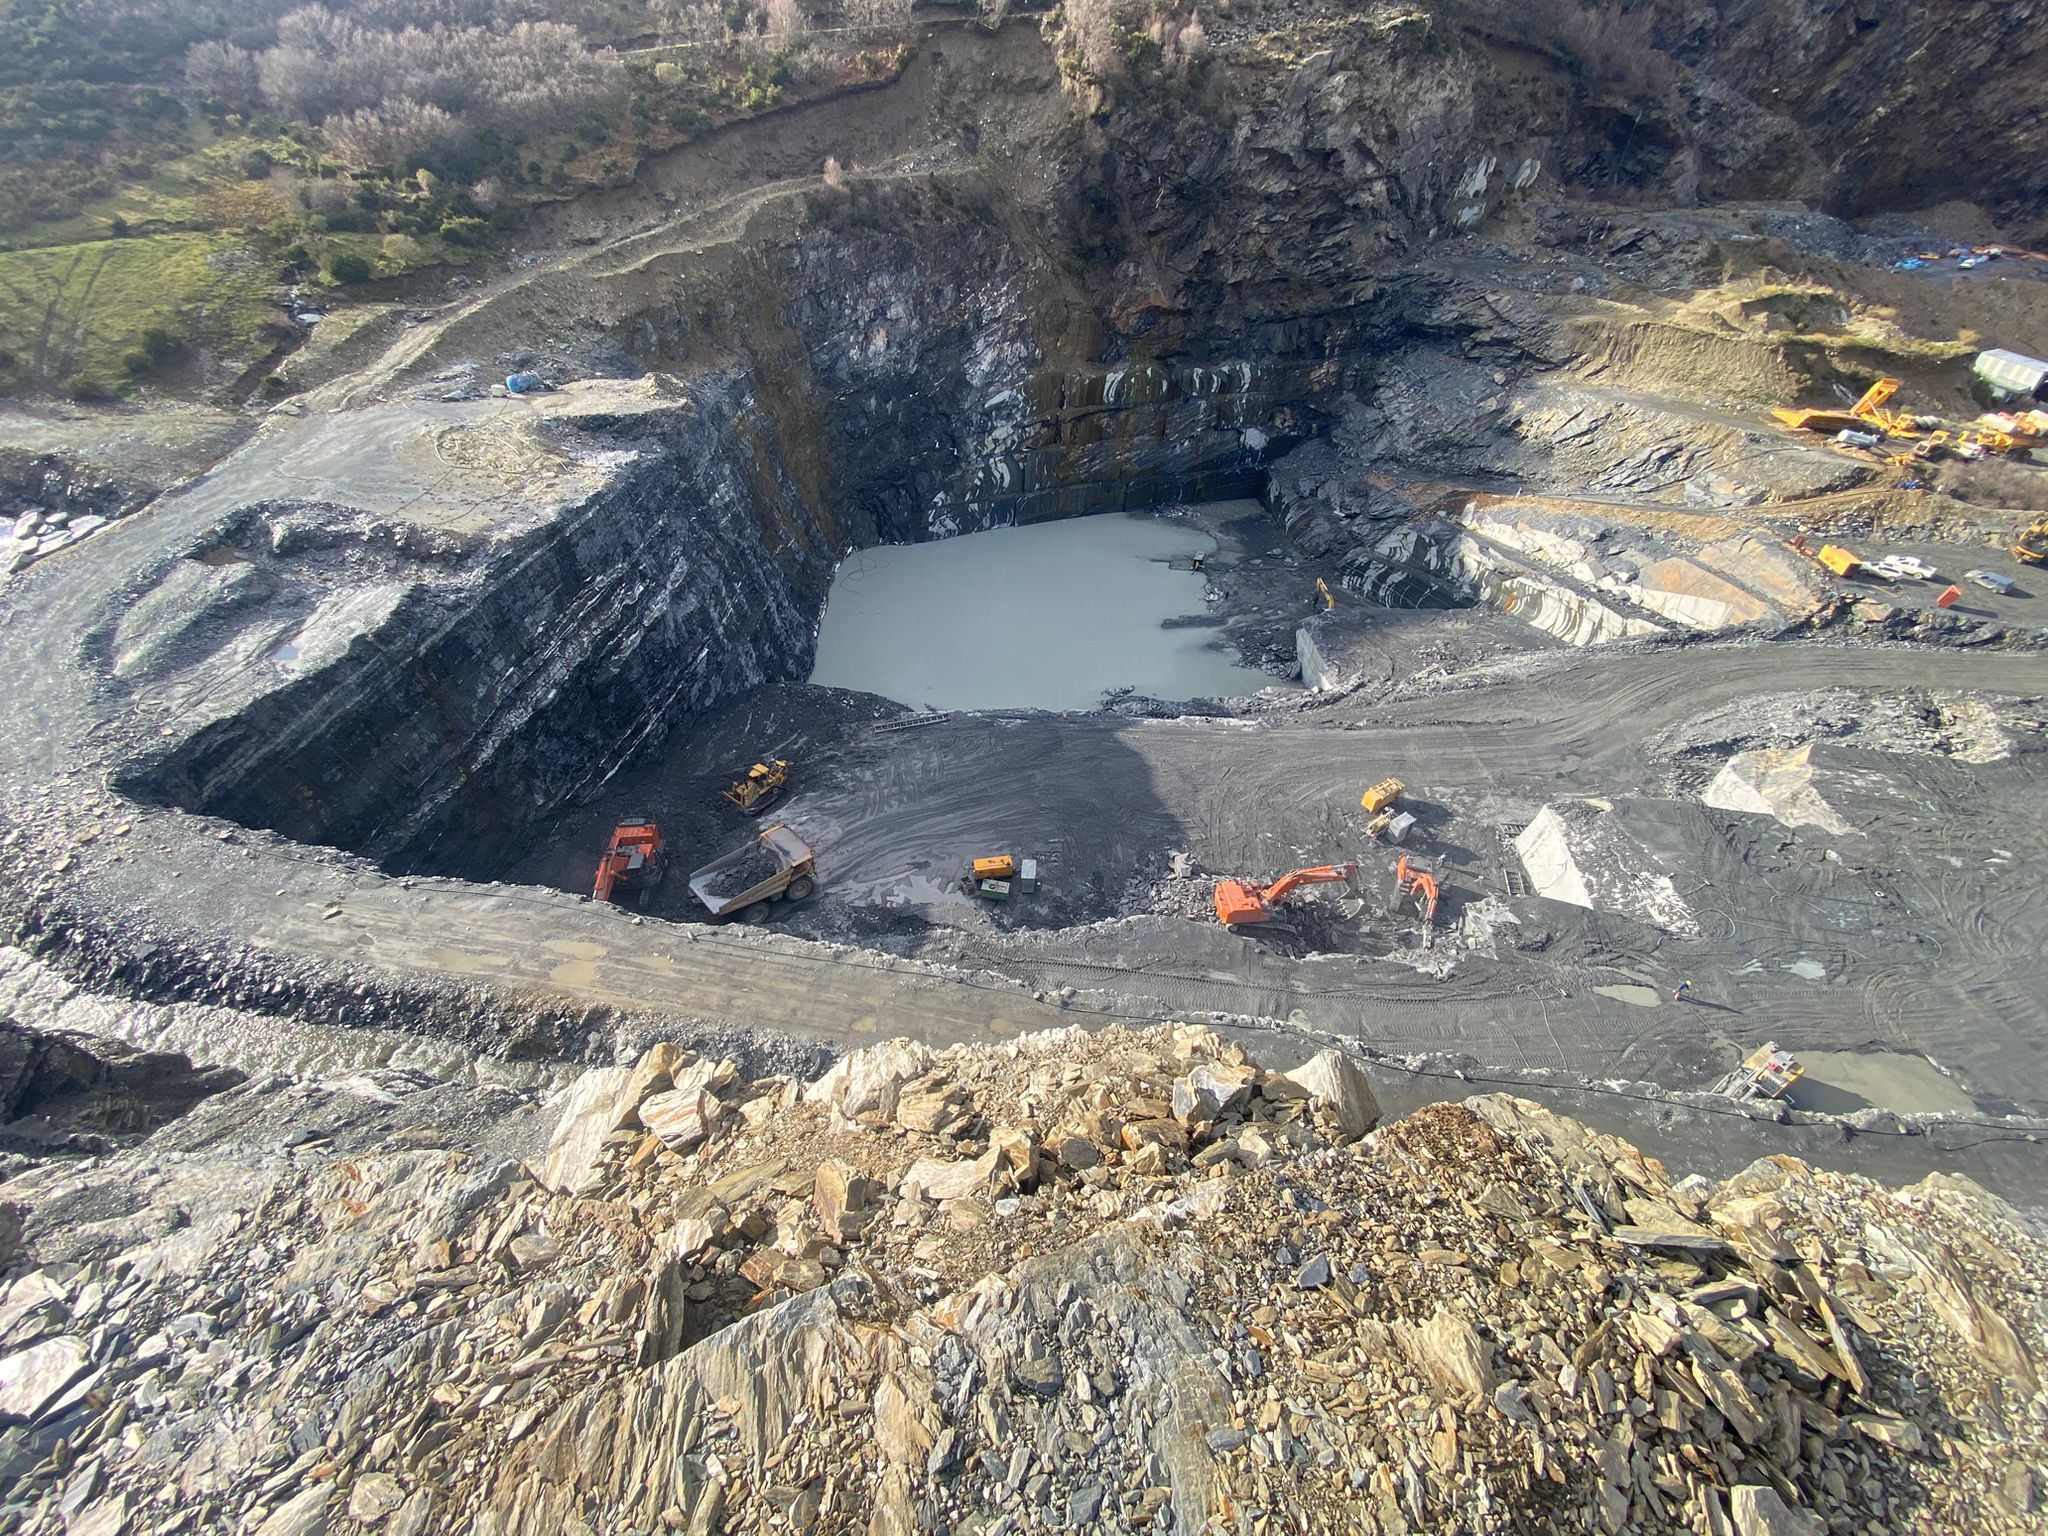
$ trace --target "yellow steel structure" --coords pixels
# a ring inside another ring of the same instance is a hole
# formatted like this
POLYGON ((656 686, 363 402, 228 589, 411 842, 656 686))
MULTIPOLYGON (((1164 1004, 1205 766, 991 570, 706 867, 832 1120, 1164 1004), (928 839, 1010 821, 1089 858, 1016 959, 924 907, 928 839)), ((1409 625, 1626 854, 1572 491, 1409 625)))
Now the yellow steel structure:
POLYGON ((1785 426, 1798 430, 1809 430, 1832 433, 1844 430, 1875 431, 1887 436, 1912 435, 1913 429, 1909 418, 1887 412, 1883 408, 1900 387, 1900 380, 1890 377, 1879 378, 1847 411, 1836 409, 1774 409, 1771 415, 1785 426))
POLYGON ((2026 564, 2035 565, 2048 564, 2048 516, 2035 519, 2017 538, 2011 551, 2014 557, 2026 564))
POLYGON ((1397 804, 1405 791, 1402 781, 1390 777, 1371 786, 1361 797, 1361 805, 1366 811, 1376 814, 1397 804))

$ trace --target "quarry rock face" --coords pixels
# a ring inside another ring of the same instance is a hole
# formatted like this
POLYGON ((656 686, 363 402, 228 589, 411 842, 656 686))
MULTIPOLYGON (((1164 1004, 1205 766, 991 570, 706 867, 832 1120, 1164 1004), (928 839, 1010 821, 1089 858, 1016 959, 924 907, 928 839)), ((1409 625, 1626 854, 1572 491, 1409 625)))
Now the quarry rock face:
MULTIPOLYGON (((366 981, 426 908, 407 878, 351 907, 363 861, 484 875, 537 824, 591 796, 685 721, 807 672, 830 572, 851 550, 1085 513, 1263 491, 1295 544, 1348 593, 1391 608, 1485 606, 1575 647, 1787 629, 1825 608, 1816 578, 1743 525, 1743 510, 1852 484, 1839 455, 1757 453, 1747 430, 1663 405, 1637 386, 1677 367, 1718 400, 1806 386, 1784 353, 1605 298, 1622 280, 1659 293, 1718 248, 1634 202, 1928 195, 1983 143, 2011 151, 1977 179, 2022 218, 2041 202, 2026 8, 1898 15, 1865 4, 1637 6, 1698 74, 1672 80, 1540 27, 1542 8, 1337 9, 1270 39, 1257 12, 1211 18, 1227 61, 1073 100, 1050 48, 1034 78, 1061 110, 1025 197, 968 159, 768 192, 707 235, 659 223, 434 320, 387 363, 292 402, 239 451, 130 519, 112 487, 70 486, 22 526, 39 562, 0 608, 0 638, 33 682, 0 699, 0 758, 100 843, 63 896, 82 839, 34 867, 37 939, 143 989, 236 985, 247 1011, 168 1021, 241 1048, 302 999, 432 1036, 444 1018, 366 981), (445 387, 534 330, 589 329, 588 376, 527 399, 445 387), (233 943, 182 952, 179 913, 125 912, 147 869, 255 913, 233 943), (1982 71, 1977 121, 1927 135, 1927 122, 1982 71), (100 831, 104 784, 148 803, 146 825, 100 831), (1627 538, 1568 490, 1642 502, 1627 538), (284 860, 334 878, 285 896, 284 860)), ((885 1039, 818 1074, 746 1041, 661 1042, 586 997, 485 1008, 482 983, 450 1004, 504 1061, 409 1069, 396 1056, 228 1075, 0 1027, 0 1528, 30 1532, 434 1533, 1223 1531, 2024 1532, 2040 1522, 2044 1249, 2038 1226, 1961 1179, 1896 1190, 1773 1156, 1716 1185, 1525 1100, 1493 1094, 1388 1120, 1362 1060, 1333 1047, 1284 1072, 1202 1027, 1074 1030, 970 1048, 885 1039)), ((1681 880, 1607 802, 1553 800, 1513 842, 1536 895, 1698 938, 1681 880)), ((685 934, 648 964, 662 992, 735 1008, 769 966, 857 969, 882 1000, 828 1019, 835 1031, 918 1029, 945 976, 817 945, 729 940, 720 992, 680 982, 685 934)), ((1840 835, 1803 747, 1758 746, 1725 766, 1706 803, 1840 835)), ((1303 678, 1328 695, 1371 684, 1369 625, 1333 611, 1301 627, 1303 678)), ((504 920, 449 966, 548 949, 569 900, 504 920)), ((490 900, 449 881, 433 891, 444 937, 490 900)), ((614 912, 594 953, 625 968, 638 921, 614 912)), ((1180 915, 1209 924, 1209 880, 1182 867, 1180 915)), ((568 993, 586 947, 572 939, 538 974, 568 993)), ((1969 751, 2011 750, 1986 709, 1969 751)), ((41 853, 7 833, 10 872, 41 853)))
POLYGON ((1772 1157, 1722 1185, 1671 1176, 1628 1144, 1506 1095, 1439 1105, 1359 1133, 1371 1092, 1358 1063, 1331 1051, 1283 1078, 1202 1028, 1045 1035, 928 1056, 920 1076, 970 1106, 960 1127, 892 1134, 833 1115, 836 1088, 733 1076, 673 1045, 587 1076, 536 1124, 558 1156, 662 1075, 700 1077, 719 1110, 688 1149, 627 1126, 602 1139, 579 1190, 558 1192, 475 1139, 487 1098, 441 1098, 439 1134, 419 1142, 420 1099, 395 1076, 291 1151, 275 1139, 312 1101, 282 1078, 239 1086, 110 1160, 48 1162, 10 1185, 28 1204, 26 1244, 0 1295, 0 1448, 23 1532, 232 1525, 252 1531, 646 1530, 1075 1528, 1207 1532, 1255 1507, 1277 1528, 1749 1532, 1939 1528, 2021 1532, 2034 1517, 2043 1243, 1995 1198, 1952 1178, 1899 1191, 1772 1157), (1191 1132, 1159 1113, 1180 1097, 1204 1107, 1191 1132), (127 1214, 112 1224, 74 1219, 118 1195, 127 1214))

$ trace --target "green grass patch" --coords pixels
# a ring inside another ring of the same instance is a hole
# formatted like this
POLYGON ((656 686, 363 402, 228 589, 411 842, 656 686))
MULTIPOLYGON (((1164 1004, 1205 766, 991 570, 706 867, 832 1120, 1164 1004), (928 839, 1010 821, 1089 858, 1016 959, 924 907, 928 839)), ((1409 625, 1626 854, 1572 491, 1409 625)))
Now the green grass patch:
POLYGON ((29 390, 117 389, 123 382, 203 351, 242 367, 270 349, 267 331, 282 319, 272 297, 276 279, 271 261, 238 240, 223 235, 173 234, 0 253, 0 385, 29 390))
MULTIPOLYGON (((432 235, 346 233, 322 235, 307 244, 317 254, 323 274, 329 274, 337 257, 353 256, 368 269, 366 280, 384 280, 433 266, 460 266, 481 258, 481 251, 432 235)), ((332 282, 332 276, 323 276, 323 281, 332 282)))

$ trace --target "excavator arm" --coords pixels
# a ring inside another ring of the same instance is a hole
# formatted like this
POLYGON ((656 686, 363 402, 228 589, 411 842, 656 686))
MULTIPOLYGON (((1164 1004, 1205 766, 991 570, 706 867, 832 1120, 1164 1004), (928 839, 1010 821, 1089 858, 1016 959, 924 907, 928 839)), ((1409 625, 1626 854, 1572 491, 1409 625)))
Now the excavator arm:
POLYGON ((1318 866, 1295 870, 1268 886, 1262 887, 1246 882, 1227 880, 1218 882, 1213 895, 1218 921, 1231 926, 1267 922, 1273 917, 1273 909, 1292 892, 1303 885, 1346 881, 1356 874, 1357 864, 1353 861, 1338 865, 1318 866))
POLYGON ((1311 867, 1292 871, 1263 890, 1262 897, 1269 904, 1276 904, 1303 885, 1340 882, 1353 878, 1358 865, 1354 861, 1339 865, 1311 867))
POLYGON ((1430 946, 1440 894, 1439 884, 1432 873, 1418 866, 1411 865, 1404 854, 1397 862, 1395 873, 1395 890, 1396 902, 1412 895, 1421 914, 1423 948, 1430 946))

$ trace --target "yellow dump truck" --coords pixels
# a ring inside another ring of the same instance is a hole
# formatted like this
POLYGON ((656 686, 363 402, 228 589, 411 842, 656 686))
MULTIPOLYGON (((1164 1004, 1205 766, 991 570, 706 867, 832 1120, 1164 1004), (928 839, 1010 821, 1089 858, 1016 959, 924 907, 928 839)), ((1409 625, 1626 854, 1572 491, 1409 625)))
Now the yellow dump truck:
POLYGON ((1857 556, 1843 548, 1830 544, 1823 544, 1816 557, 1822 565, 1839 576, 1848 577, 1855 575, 1860 569, 1863 563, 1857 556))
POLYGON ((691 874, 688 886, 713 919, 763 922, 770 913, 769 903, 777 901, 798 902, 810 897, 815 888, 815 862, 813 849, 785 824, 764 829, 755 839, 691 874))
POLYGON ((1390 777, 1371 786, 1361 797, 1361 805, 1367 812, 1376 814, 1391 807, 1399 802, 1404 792, 1403 781, 1390 777))

